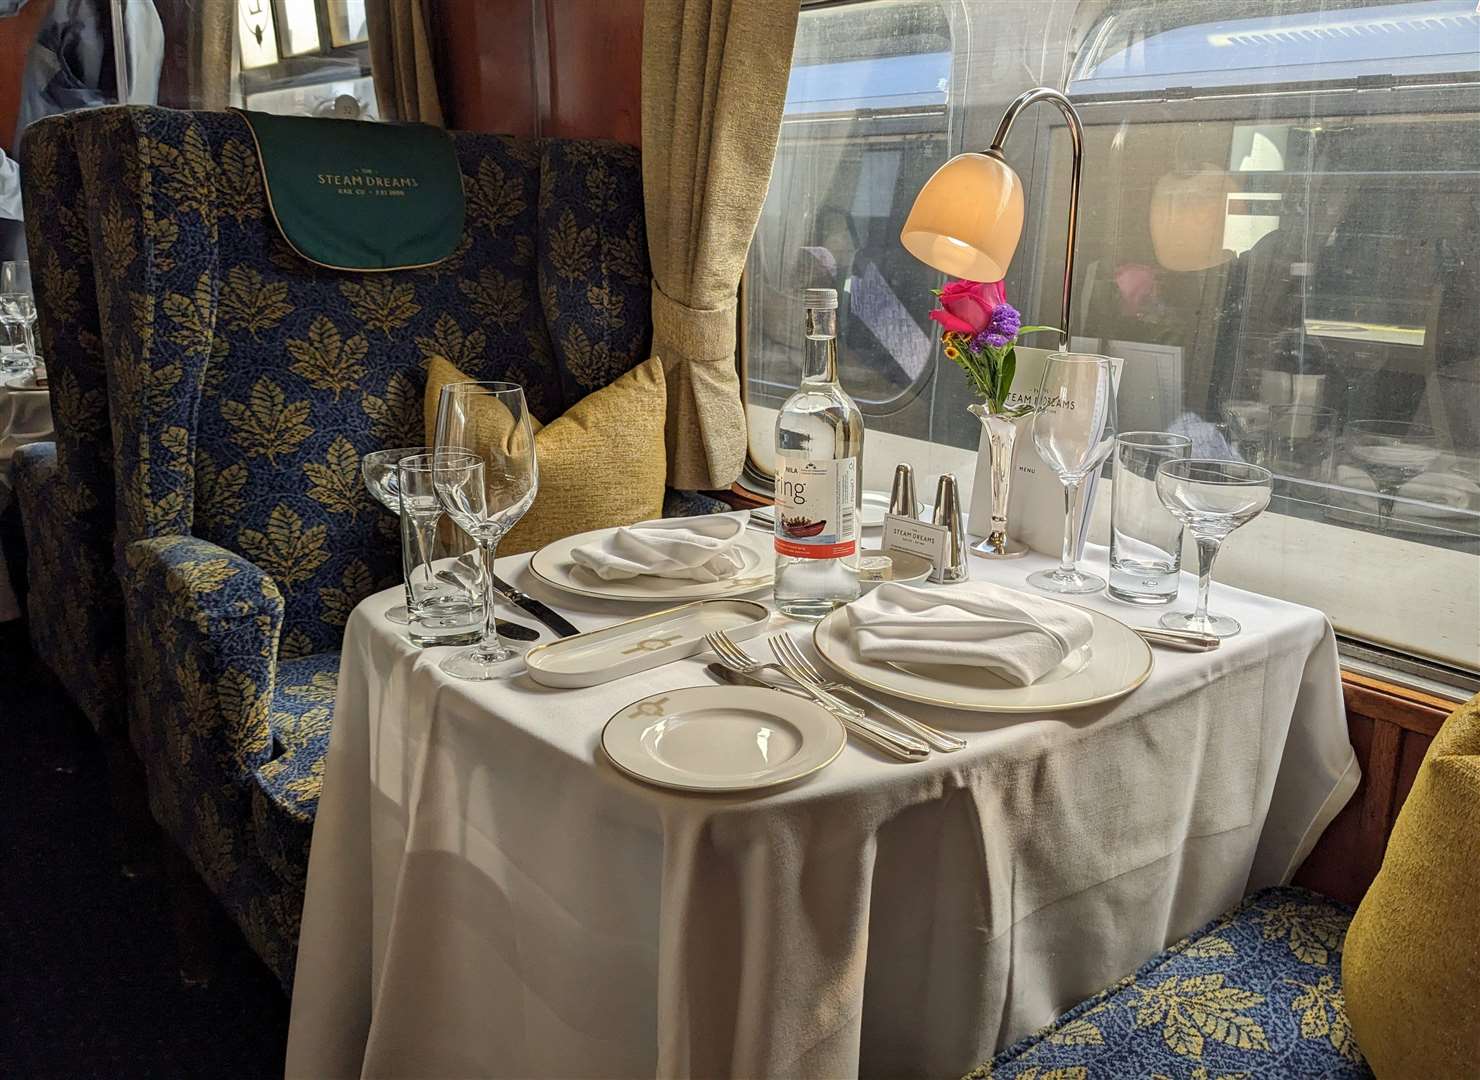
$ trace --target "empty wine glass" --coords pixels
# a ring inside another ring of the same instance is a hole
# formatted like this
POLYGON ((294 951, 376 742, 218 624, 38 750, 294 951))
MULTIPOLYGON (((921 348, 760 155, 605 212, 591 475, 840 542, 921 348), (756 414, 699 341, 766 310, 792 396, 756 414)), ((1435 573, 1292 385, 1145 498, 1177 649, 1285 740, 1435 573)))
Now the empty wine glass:
POLYGON ((1028 577, 1029 583, 1050 592, 1073 594, 1096 592, 1106 584, 1103 578, 1080 571, 1075 564, 1079 526, 1075 499, 1083 478, 1101 465, 1113 447, 1117 425, 1112 359, 1092 354, 1054 353, 1048 357, 1036 399, 1032 429, 1039 456, 1057 473, 1065 489, 1065 524, 1061 564, 1054 570, 1036 572, 1028 577))
MULTIPOLYGON (((362 476, 368 489, 380 503, 399 517, 402 511, 398 479, 397 466, 402 459, 432 452, 432 446, 417 446, 386 449, 372 452, 362 458, 362 476)), ((412 594, 408 585, 407 590, 408 603, 394 606, 386 612, 385 616, 389 621, 401 625, 408 625, 412 622, 411 613, 412 594)), ((403 566, 405 558, 403 540, 403 566)))
POLYGON ((505 382, 462 382, 443 386, 439 400, 435 439, 434 484, 439 502, 455 522, 478 543, 483 563, 481 576, 485 587, 483 635, 479 643, 451 655, 440 664, 447 674, 466 679, 494 679, 505 673, 507 662, 519 655, 500 640, 496 629, 494 567, 499 539, 520 520, 533 503, 538 490, 538 469, 533 430, 521 385, 505 382), (469 464, 461 454, 479 457, 477 464, 469 464))
POLYGON ((1212 568, 1223 540, 1233 531, 1254 518, 1268 506, 1272 495, 1272 474, 1268 469, 1243 462, 1202 458, 1193 458, 1167 462, 1159 467, 1156 479, 1157 494, 1165 508, 1191 531, 1197 543, 1199 559, 1199 593, 1195 611, 1168 612, 1159 620, 1163 627, 1229 637, 1240 633, 1240 624, 1231 617, 1207 613, 1212 568))
POLYGON ((1377 420, 1355 420, 1347 425, 1345 435, 1346 452, 1370 477, 1378 492, 1379 522, 1382 527, 1390 525, 1399 489, 1406 483, 1429 469, 1439 455, 1436 433, 1431 428, 1410 422, 1377 420))

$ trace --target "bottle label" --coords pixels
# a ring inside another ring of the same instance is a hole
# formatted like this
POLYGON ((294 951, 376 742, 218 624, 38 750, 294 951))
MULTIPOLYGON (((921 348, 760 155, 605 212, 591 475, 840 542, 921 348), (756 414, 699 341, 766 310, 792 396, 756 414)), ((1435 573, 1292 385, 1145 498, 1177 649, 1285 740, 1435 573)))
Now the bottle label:
POLYGON ((857 462, 853 458, 819 461, 783 458, 781 472, 777 479, 774 546, 777 553, 795 558, 830 559, 852 556, 857 548, 857 462))

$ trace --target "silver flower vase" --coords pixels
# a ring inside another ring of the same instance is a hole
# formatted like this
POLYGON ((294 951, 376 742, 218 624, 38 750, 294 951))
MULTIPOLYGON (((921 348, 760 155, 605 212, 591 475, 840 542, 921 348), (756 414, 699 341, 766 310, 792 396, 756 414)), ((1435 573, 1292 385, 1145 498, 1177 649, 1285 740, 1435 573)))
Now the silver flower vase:
POLYGON ((1008 510, 1014 466, 1016 441, 1022 421, 1027 418, 992 412, 979 403, 973 403, 968 408, 981 422, 986 434, 990 455, 989 470, 991 515, 985 539, 970 547, 972 554, 986 558, 1004 559, 1022 557, 1029 550, 1026 545, 1008 537, 1008 510))

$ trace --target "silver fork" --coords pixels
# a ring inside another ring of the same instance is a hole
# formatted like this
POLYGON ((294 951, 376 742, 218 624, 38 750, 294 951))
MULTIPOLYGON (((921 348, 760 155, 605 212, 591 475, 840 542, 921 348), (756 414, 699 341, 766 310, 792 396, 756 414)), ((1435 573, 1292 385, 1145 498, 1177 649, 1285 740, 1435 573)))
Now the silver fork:
POLYGON ((753 675, 762 670, 774 669, 790 682, 799 686, 827 708, 851 719, 860 719, 864 717, 862 710, 849 705, 826 691, 813 689, 788 673, 780 665, 757 660, 740 648, 723 630, 706 634, 705 641, 724 666, 742 674, 753 675))
POLYGON ((758 684, 802 694, 818 702, 839 719, 850 733, 904 760, 919 761, 928 757, 930 749, 926 743, 909 735, 893 731, 869 719, 859 710, 791 676, 777 664, 759 661, 747 654, 723 631, 717 631, 706 635, 706 641, 719 660, 722 667, 758 684), (784 687, 762 680, 756 672, 768 669, 779 671, 789 685, 784 687))
POLYGON ((906 715, 844 683, 825 679, 786 633, 770 635, 768 642, 778 662, 793 678, 815 690, 836 694, 845 693, 877 711, 928 743, 935 749, 947 753, 962 750, 966 745, 965 741, 906 715))

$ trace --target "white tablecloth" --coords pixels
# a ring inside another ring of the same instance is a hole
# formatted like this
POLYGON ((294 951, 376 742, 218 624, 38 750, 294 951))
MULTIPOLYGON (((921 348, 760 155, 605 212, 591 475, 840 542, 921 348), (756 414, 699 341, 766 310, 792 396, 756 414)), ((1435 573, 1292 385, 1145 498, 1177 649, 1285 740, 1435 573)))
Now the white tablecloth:
MULTIPOLYGON (((447 678, 435 667, 444 650, 416 651, 381 613, 400 598, 390 591, 363 602, 348 623, 332 739, 311 855, 288 1048, 288 1076, 739 1076, 956 1075, 1120 976, 1257 887, 1286 881, 1356 785, 1358 770, 1345 726, 1334 635, 1319 612, 1215 586, 1215 607, 1241 619, 1246 631, 1209 655, 1157 650, 1153 676, 1120 703, 1031 719, 974 715, 908 704, 907 711, 968 738, 968 749, 918 764, 896 764, 852 743, 830 768, 790 789, 752 798, 691 797, 647 787, 616 773, 598 749, 603 722, 629 703, 655 691, 707 683, 702 656, 592 689, 549 691, 526 679, 479 685, 447 678)), ((631 610, 541 590, 516 556, 500 570, 591 629, 631 610)), ((1050 561, 1033 555, 1009 564, 971 560, 973 574, 1013 584, 1050 561)), ((1134 623, 1156 617, 1094 596, 1083 600, 1134 623)))
MULTIPOLYGON (((17 447, 33 442, 51 438, 53 430, 48 391, 17 391, 0 384, 0 510, 6 509, 14 495, 10 488, 8 466, 17 447)), ((0 623, 18 617, 19 612, 5 561, 0 557, 0 623)))

